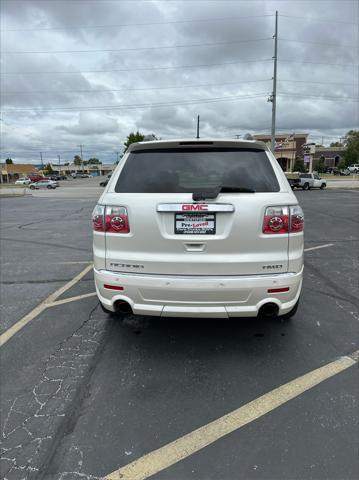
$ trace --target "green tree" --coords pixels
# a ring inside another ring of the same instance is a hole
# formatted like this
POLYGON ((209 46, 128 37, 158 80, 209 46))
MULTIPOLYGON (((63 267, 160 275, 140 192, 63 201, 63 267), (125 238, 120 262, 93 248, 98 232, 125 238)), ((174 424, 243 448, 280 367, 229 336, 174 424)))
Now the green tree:
POLYGON ((298 158, 297 158, 294 165, 293 170, 295 172, 305 172, 305 170, 304 161, 298 158))
POLYGON ((13 160, 11 158, 7 158, 5 161, 6 164, 13 164, 13 160))
POLYGON ((323 173, 325 168, 324 167, 325 157, 323 156, 321 156, 318 163, 317 164, 316 169, 318 173, 323 173))
POLYGON ((350 130, 345 137, 344 145, 346 148, 344 152, 343 156, 346 166, 351 165, 349 164, 359 163, 359 131, 354 130, 350 130))
POLYGON ((332 142, 331 144, 330 142, 330 147, 343 147, 343 144, 339 142, 332 142))
POLYGON ((82 164, 82 160, 80 156, 79 155, 75 155, 74 158, 73 164, 74 163, 76 165, 80 165, 82 164))
POLYGON ((52 167, 50 163, 49 163, 45 165, 44 172, 46 175, 54 173, 53 172, 53 171, 52 167))
POLYGON ((136 132, 131 132, 127 137, 126 143, 125 141, 124 144, 124 148, 125 146, 124 152, 127 150, 130 144, 143 141, 144 137, 144 135, 138 131, 135 133, 136 132))
POLYGON ((91 158, 88 160, 88 164, 100 164, 103 163, 98 160, 100 159, 98 159, 94 157, 95 158, 91 158))

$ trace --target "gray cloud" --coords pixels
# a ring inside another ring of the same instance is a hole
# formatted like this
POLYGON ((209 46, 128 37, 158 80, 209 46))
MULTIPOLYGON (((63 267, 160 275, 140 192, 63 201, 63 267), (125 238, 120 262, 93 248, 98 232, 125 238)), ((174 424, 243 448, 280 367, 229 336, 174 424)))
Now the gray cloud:
POLYGON ((359 124, 358 104, 352 101, 358 94, 358 4, 354 1, 206 1, 166 2, 162 1, 135 2, 117 1, 54 1, 28 0, 2 2, 2 30, 12 30, 2 32, 2 64, 1 89, 3 110, 2 121, 2 157, 10 155, 18 161, 35 161, 39 150, 46 151, 49 158, 58 154, 66 158, 77 153, 76 144, 87 144, 87 154, 100 156, 111 161, 130 131, 136 129, 165 138, 194 136, 197 113, 201 115, 201 134, 209 136, 225 136, 270 130, 271 104, 266 101, 272 87, 273 64, 271 60, 274 40, 246 41, 256 39, 272 38, 275 20, 272 15, 279 9, 279 43, 277 124, 280 130, 310 132, 315 140, 323 136, 327 143, 340 137, 359 124), (130 51, 44 54, 6 54, 5 51, 82 50, 103 50, 220 42, 228 45, 130 51), (178 22, 159 25, 123 25, 158 22, 178 22), (205 20, 211 18, 219 21, 179 22, 190 19, 205 20), (191 65, 203 65, 197 68, 168 68, 191 65), (228 98, 220 102, 204 103, 215 98, 228 98), (171 101, 171 106, 155 106, 171 101), (43 72, 80 72, 76 73, 47 73, 43 72))

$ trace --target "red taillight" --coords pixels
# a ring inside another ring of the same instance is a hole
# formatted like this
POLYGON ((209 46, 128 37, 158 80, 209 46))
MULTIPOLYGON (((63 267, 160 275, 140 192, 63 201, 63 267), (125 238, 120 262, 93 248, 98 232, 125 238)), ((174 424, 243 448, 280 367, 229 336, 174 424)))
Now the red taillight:
POLYGON ((113 290, 122 291, 124 290, 124 287, 115 285, 104 284, 104 288, 113 290))
POLYGON ((130 231, 128 217, 126 208, 121 206, 107 206, 105 213, 105 220, 106 232, 113 233, 129 233, 130 231))
POLYGON ((304 228, 304 215, 302 210, 300 206, 296 205, 294 206, 290 206, 290 231, 291 233, 302 232, 304 228))
POLYGON ((119 206, 107 206, 97 205, 93 211, 92 218, 93 230, 102 232, 117 233, 125 234, 130 232, 127 210, 125 207, 119 206))
POLYGON ((96 205, 93 211, 92 216, 92 220, 93 230, 96 231, 104 231, 105 224, 104 223, 104 215, 105 207, 101 205, 96 205))
POLYGON ((279 234, 288 233, 288 226, 289 222, 288 207, 283 207, 279 206, 279 207, 274 206, 272 207, 267 207, 265 213, 263 223, 263 228, 262 230, 264 234, 279 234))
POLYGON ((293 206, 275 206, 267 207, 264 215, 262 231, 265 234, 281 234, 302 232, 304 228, 304 217, 302 209, 297 205, 293 206))
POLYGON ((287 292, 289 291, 289 287, 283 287, 281 288, 276 288, 268 289, 267 292, 270 293, 280 293, 287 292))

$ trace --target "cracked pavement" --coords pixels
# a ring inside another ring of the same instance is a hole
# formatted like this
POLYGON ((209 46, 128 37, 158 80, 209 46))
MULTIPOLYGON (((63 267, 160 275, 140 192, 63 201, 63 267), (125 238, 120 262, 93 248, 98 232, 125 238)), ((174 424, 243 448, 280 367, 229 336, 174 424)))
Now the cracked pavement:
MULTIPOLYGON (((242 319, 238 321, 145 318, 141 317, 116 318, 105 315, 94 297, 48 308, 9 341, 1 350, 1 424, 2 446, 0 461, 1 476, 5 479, 36 479, 56 480, 99 479, 110 472, 298 376, 357 349, 358 315, 358 224, 352 221, 358 211, 359 193, 355 191, 296 192, 306 214, 306 247, 332 242, 335 247, 307 252, 302 301, 296 317, 288 323, 242 319)), ((359 474, 356 446, 358 442, 358 387, 355 369, 350 369, 290 402, 284 406, 153 477, 159 480, 180 480, 190 478, 202 480, 243 478, 261 480, 276 479, 355 480, 359 474)), ((71 200, 34 197, 30 199, 2 199, 2 222, 6 227, 2 234, 1 249, 2 329, 8 328, 47 296, 81 271, 86 265, 66 262, 84 262, 91 259, 91 235, 89 218, 95 199, 71 200)), ((91 272, 58 299, 66 298, 93 291, 92 277, 91 272)))

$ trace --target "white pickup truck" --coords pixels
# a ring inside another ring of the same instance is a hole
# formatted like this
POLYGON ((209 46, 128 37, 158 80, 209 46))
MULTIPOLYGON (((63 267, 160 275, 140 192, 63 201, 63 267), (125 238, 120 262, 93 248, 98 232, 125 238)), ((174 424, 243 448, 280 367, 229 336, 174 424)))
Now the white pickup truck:
POLYGON ((317 188, 324 189, 327 185, 326 180, 321 178, 318 174, 314 173, 304 173, 299 175, 299 177, 295 179, 288 179, 290 185, 293 190, 296 188, 300 188, 304 190, 308 190, 311 188, 317 188))

